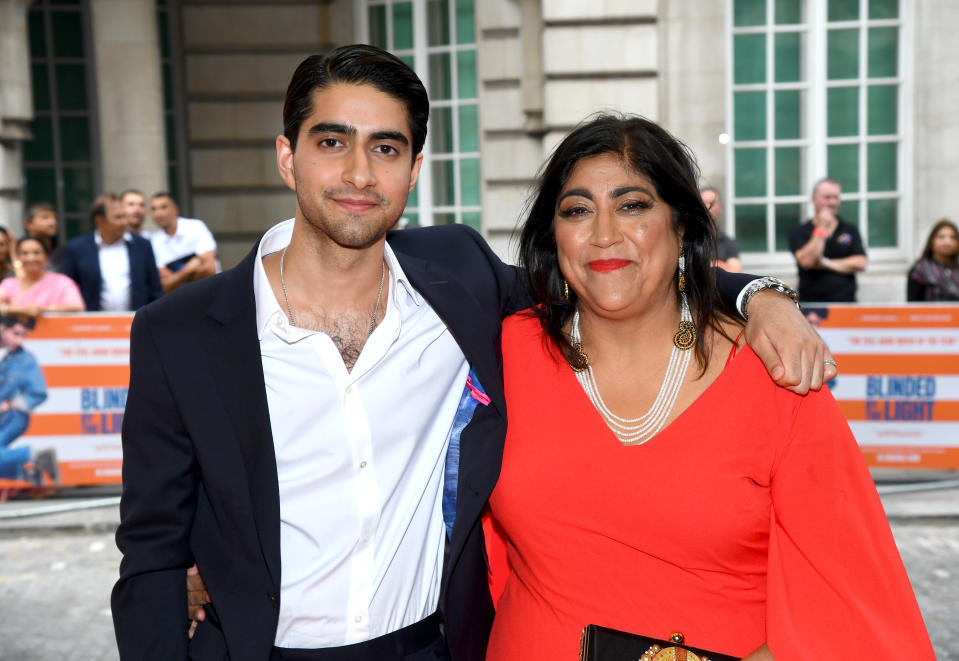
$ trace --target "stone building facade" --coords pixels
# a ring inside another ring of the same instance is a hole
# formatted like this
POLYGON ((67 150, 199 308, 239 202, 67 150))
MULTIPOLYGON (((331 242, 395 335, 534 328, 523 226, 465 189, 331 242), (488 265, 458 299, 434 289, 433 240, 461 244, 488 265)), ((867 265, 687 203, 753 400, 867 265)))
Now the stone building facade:
POLYGON ((849 201, 843 211, 859 224, 868 243, 871 267, 860 278, 860 301, 904 301, 904 274, 937 218, 959 216, 959 155, 949 146, 959 144, 959 88, 952 73, 959 58, 959 5, 949 0, 595 0, 58 0, 0 0, 0 221, 18 232, 24 207, 40 196, 54 197, 69 236, 86 230, 85 207, 99 190, 173 190, 185 214, 205 219, 217 237, 224 266, 238 262, 266 226, 293 213, 293 198, 276 174, 273 140, 281 130, 282 97, 293 68, 306 55, 360 40, 385 46, 410 63, 426 81, 434 105, 423 175, 404 217, 418 224, 462 222, 478 227, 502 256, 511 257, 515 229, 537 169, 561 136, 593 111, 612 110, 642 114, 663 124, 694 149, 706 182, 724 192, 727 230, 742 243, 746 268, 794 280, 795 266, 782 241, 790 226, 809 216, 809 187, 823 175, 838 176, 849 201))

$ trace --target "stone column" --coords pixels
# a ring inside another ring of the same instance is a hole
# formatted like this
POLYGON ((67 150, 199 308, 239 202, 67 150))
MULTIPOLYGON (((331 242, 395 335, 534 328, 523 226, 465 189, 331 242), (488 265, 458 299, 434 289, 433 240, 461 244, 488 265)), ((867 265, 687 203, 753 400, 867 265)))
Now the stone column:
POLYGON ((30 0, 0 0, 0 222, 18 236, 22 233, 23 195, 22 142, 32 138, 29 124, 33 117, 27 18, 27 10, 30 0))
POLYGON ((141 189, 147 194, 168 188, 166 158, 161 61, 155 3, 151 0, 91 0, 91 11, 97 95, 98 101, 103 185, 106 190, 118 193, 129 187, 141 189))

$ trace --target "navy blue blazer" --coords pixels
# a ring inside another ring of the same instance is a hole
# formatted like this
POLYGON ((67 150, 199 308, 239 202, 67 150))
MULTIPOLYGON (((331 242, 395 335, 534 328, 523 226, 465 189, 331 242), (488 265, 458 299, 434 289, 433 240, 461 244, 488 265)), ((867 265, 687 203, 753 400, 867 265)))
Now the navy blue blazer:
MULTIPOLYGON (((72 240, 67 244, 62 257, 60 272, 73 279, 78 285, 87 310, 92 311, 99 311, 102 282, 102 276, 100 271, 98 249, 93 232, 72 240)), ((130 310, 136 310, 157 299, 163 295, 152 247, 149 241, 135 234, 131 234, 125 242, 129 257, 130 271, 130 310)))

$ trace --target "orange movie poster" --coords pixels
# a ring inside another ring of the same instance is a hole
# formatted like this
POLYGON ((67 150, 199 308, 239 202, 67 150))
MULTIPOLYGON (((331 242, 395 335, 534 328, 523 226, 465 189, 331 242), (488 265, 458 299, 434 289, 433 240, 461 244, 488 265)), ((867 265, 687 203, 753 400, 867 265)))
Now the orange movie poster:
POLYGON ((816 326, 838 362, 839 374, 829 385, 871 467, 959 469, 959 305, 912 304, 885 307, 842 305, 806 309, 807 318, 816 326))
POLYGON ((132 315, 113 315, 85 314, 41 317, 34 326, 7 317, 0 325, 0 446, 0 489, 10 492, 20 489, 120 483, 121 451, 120 433, 129 379, 129 338, 132 315))

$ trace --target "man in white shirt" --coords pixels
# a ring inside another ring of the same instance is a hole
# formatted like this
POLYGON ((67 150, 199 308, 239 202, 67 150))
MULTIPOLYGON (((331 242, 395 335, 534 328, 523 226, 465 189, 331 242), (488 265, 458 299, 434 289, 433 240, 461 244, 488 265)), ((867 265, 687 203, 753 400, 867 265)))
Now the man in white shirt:
MULTIPOLYGON (((506 423, 498 340, 502 317, 527 304, 517 271, 499 261, 477 233, 461 225, 388 233, 399 218, 422 165, 428 110, 427 92, 413 71, 394 56, 372 46, 355 45, 304 60, 292 77, 284 109, 284 132, 276 141, 278 171, 296 195, 296 216, 273 227, 239 266, 163 299, 137 314, 131 337, 131 381, 124 424, 124 489, 117 543, 125 556, 111 602, 121 659, 201 659, 331 661, 483 660, 492 617, 480 514, 498 474, 506 423), (185 636, 186 569, 197 562, 212 598, 190 643, 185 636), (440 633, 440 606, 447 640, 440 633)), ((759 316, 782 323, 772 337, 813 334, 803 317, 783 299, 764 303, 759 316)))
POLYGON ((151 235, 151 240, 164 292, 170 292, 186 284, 212 275, 217 272, 216 259, 216 244, 212 234, 202 220, 179 217, 179 206, 169 193, 161 192, 153 195, 150 203, 151 215, 159 229, 151 235))
POLYGON ((95 229, 92 233, 71 240, 65 248, 62 263, 62 273, 73 279, 79 286, 87 311, 127 311, 136 310, 161 296, 162 291, 150 242, 142 237, 129 232, 128 219, 125 208, 120 199, 112 193, 106 193, 95 200, 91 207, 90 216, 95 229))

